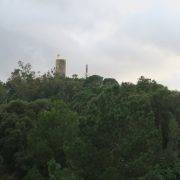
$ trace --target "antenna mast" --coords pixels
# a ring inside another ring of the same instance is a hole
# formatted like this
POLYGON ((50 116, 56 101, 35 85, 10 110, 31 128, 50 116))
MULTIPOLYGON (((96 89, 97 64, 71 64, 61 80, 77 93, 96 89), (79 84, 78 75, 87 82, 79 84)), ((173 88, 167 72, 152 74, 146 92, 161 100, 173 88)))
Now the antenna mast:
POLYGON ((88 75, 88 64, 86 64, 86 71, 85 76, 87 79, 88 75))

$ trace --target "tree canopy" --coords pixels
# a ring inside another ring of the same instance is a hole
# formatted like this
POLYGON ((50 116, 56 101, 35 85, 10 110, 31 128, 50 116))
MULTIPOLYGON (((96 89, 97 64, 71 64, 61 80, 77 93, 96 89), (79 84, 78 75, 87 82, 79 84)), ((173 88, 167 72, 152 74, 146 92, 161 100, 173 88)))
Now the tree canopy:
POLYGON ((176 91, 171 91, 166 87, 153 80, 141 76, 136 84, 124 82, 120 84, 114 79, 110 78, 104 78, 98 75, 91 76, 84 79, 77 76, 62 78, 51 72, 41 75, 37 75, 32 69, 31 65, 19 62, 19 67, 13 71, 7 82, 0 82, 0 177, 4 180, 96 180, 173 180, 180 179, 180 92, 176 91))

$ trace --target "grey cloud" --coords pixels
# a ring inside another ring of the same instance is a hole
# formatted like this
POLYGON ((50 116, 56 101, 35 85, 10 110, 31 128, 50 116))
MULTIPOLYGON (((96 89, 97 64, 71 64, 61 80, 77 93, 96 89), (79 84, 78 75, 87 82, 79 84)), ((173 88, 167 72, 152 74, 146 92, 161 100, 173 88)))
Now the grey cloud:
POLYGON ((170 86, 170 88, 180 88, 180 84, 174 81, 170 82, 174 74, 179 75, 178 68, 180 68, 180 63, 178 60, 180 43, 180 37, 178 32, 180 27, 179 18, 180 16, 172 15, 171 11, 168 7, 162 0, 158 1, 150 0, 145 1, 137 0, 137 2, 117 0, 101 0, 97 1, 93 0, 79 0, 75 1, 71 0, 23 0, 25 1, 17 0, 12 1, 8 0, 0 0, 0 58, 0 76, 4 79, 8 76, 8 72, 14 68, 17 60, 21 58, 32 63, 36 70, 44 72, 54 66, 54 60, 57 53, 60 53, 63 57, 68 59, 68 75, 77 73, 83 76, 85 64, 89 64, 91 74, 95 73, 100 75, 114 77, 120 81, 131 81, 135 82, 140 75, 143 75, 154 78, 170 86))
POLYGON ((171 11, 170 10, 169 12, 168 7, 161 5, 163 6, 158 6, 145 13, 141 13, 128 17, 124 23, 123 30, 132 38, 136 41, 139 41, 145 44, 150 44, 157 47, 157 48, 164 49, 173 53, 175 53, 179 54, 180 50, 180 32, 179 34, 180 28, 180 13, 173 15, 171 11))

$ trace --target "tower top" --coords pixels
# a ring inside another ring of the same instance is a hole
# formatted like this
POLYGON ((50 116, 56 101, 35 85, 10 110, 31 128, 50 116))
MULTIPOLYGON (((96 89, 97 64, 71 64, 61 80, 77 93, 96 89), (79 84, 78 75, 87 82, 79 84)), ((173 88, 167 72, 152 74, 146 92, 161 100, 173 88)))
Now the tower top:
POLYGON ((60 59, 60 54, 57 54, 57 59, 60 59))

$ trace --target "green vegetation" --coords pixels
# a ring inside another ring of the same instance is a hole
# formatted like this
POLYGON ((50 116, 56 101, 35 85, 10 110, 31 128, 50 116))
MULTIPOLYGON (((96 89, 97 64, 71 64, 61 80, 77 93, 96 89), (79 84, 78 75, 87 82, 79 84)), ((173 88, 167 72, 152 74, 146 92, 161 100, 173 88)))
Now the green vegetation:
POLYGON ((91 76, 86 79, 70 78, 61 78, 51 72, 38 77, 32 70, 30 64, 25 65, 19 61, 19 68, 15 69, 6 83, 0 82, 0 179, 5 180, 176 180, 180 179, 180 92, 172 91, 150 79, 142 77, 138 80, 137 84, 127 83, 118 84, 116 80, 110 78, 106 79, 100 76, 96 75, 91 76))

